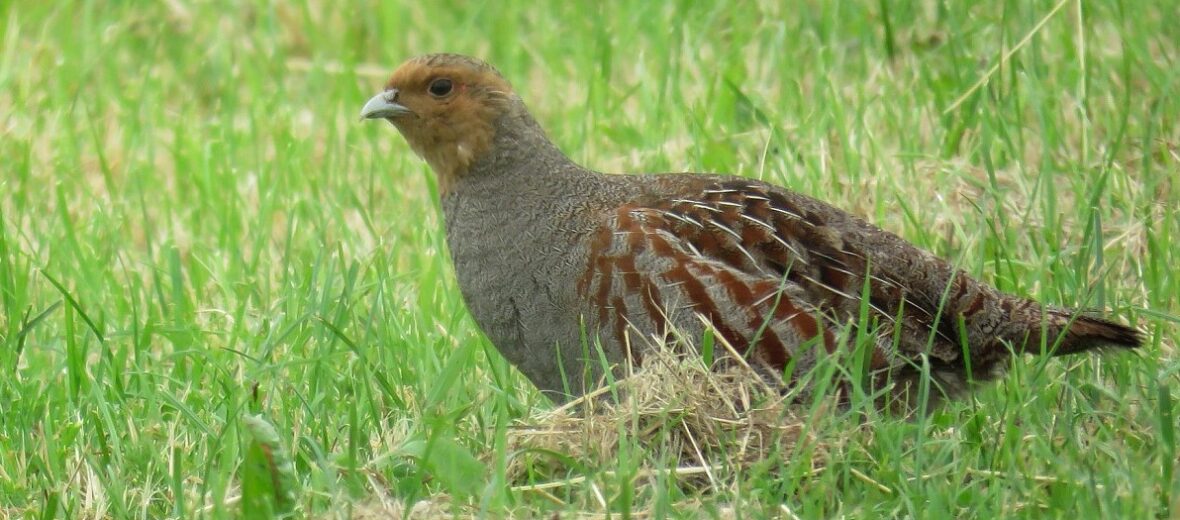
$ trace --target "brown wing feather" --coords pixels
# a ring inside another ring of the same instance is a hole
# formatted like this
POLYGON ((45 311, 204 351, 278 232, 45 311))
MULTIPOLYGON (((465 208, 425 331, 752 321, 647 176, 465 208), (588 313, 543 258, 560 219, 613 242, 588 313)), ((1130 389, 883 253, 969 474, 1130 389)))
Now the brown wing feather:
POLYGON ((950 358, 956 357, 959 351, 951 321, 937 319, 941 293, 932 297, 913 294, 889 271, 870 264, 867 254, 836 225, 828 223, 832 213, 820 211, 792 199, 797 196, 775 187, 744 179, 709 180, 705 178, 692 197, 670 198, 653 197, 645 204, 668 218, 670 231, 707 256, 754 276, 788 280, 803 289, 809 302, 838 322, 856 321, 867 276, 870 311, 880 322, 903 328, 901 350, 916 352, 932 351, 950 358), (927 348, 932 339, 938 348, 927 348))

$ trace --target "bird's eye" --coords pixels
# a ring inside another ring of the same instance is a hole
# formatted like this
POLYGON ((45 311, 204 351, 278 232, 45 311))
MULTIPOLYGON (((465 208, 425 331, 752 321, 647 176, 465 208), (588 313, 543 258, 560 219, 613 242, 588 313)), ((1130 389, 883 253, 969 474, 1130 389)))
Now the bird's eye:
POLYGON ((430 94, 436 97, 441 97, 445 96, 451 92, 453 88, 453 84, 451 80, 446 78, 439 78, 431 82, 428 89, 430 94))

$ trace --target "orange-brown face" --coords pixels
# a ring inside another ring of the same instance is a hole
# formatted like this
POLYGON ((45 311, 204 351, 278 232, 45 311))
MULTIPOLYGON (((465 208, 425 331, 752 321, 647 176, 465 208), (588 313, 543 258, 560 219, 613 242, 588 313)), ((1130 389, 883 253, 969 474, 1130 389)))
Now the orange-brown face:
POLYGON ((491 147, 494 134, 494 121, 506 108, 513 95, 511 87, 492 67, 473 59, 455 55, 437 54, 410 59, 396 70, 383 91, 369 100, 361 111, 362 119, 386 119, 398 128, 416 154, 427 161, 439 177, 440 187, 444 190, 466 171, 472 162, 491 147))

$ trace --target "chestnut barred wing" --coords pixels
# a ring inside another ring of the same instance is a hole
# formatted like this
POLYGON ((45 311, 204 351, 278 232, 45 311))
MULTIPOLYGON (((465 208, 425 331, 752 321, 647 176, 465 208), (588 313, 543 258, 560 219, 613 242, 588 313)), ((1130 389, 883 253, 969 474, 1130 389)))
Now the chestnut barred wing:
MULTIPOLYGON (((899 283, 867 273, 868 261, 816 212, 793 203, 779 191, 747 180, 701 182, 699 188, 678 197, 656 195, 617 207, 594 236, 586 271, 579 281, 578 291, 591 306, 591 319, 600 334, 624 344, 638 332, 647 337, 662 335, 671 326, 688 329, 702 315, 716 332, 768 371, 779 373, 794 359, 797 370, 812 365, 817 344, 829 352, 835 351, 840 328, 856 322, 866 277, 870 279, 868 308, 887 329, 898 326, 927 331, 921 340, 928 340, 932 314, 911 303, 913 311, 899 312, 907 297, 899 283)), ((888 340, 874 345, 870 367, 879 371, 902 362, 888 340)))

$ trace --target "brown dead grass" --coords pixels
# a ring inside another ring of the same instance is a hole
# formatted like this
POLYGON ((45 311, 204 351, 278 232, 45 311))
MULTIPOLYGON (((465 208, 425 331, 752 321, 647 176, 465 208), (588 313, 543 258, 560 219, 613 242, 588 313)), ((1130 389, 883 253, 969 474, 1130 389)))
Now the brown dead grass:
MULTIPOLYGON (((609 508, 610 490, 619 486, 621 465, 615 465, 621 451, 638 446, 645 455, 628 477, 635 488, 651 485, 656 479, 673 480, 693 498, 681 505, 692 510, 701 498, 725 492, 739 483, 739 476, 756 465, 807 455, 811 474, 822 472, 829 447, 840 439, 818 439, 807 427, 823 417, 806 414, 800 405, 766 385, 747 365, 707 367, 698 353, 653 345, 641 369, 627 370, 630 376, 557 408, 543 409, 515 423, 508 432, 508 481, 515 493, 536 494, 551 502, 562 518, 601 518, 609 508), (675 463, 660 465, 659 460, 671 460, 675 463)), ((329 513, 322 518, 398 519, 407 518, 474 518, 480 515, 479 504, 455 500, 445 494, 433 495, 409 505, 395 497, 380 493, 361 503, 351 503, 343 497, 339 502, 349 508, 329 513)), ((506 517, 532 518, 550 514, 533 509, 497 512, 506 517)), ((639 509, 632 516, 650 516, 639 509)), ((869 432, 849 432, 866 436, 869 432)))
POLYGON ((531 483, 518 485, 513 490, 543 492, 547 489, 582 484, 593 479, 566 465, 566 459, 582 463, 614 461, 625 446, 658 447, 679 462, 673 469, 644 468, 637 472, 636 478, 672 477, 688 487, 721 489, 728 486, 725 475, 734 475, 774 457, 790 457, 802 443, 809 443, 812 469, 823 467, 823 448, 807 429, 808 420, 800 406, 767 385, 746 365, 707 368, 699 354, 676 353, 672 348, 658 348, 646 355, 643 369, 616 383, 555 409, 545 410, 517 423, 508 433, 509 452, 514 453, 508 469, 510 482, 520 483, 528 479, 531 483), (570 459, 552 456, 556 452, 570 459))

